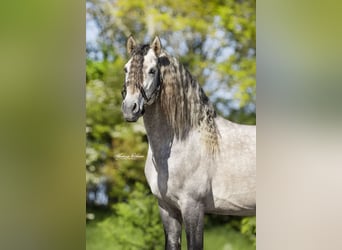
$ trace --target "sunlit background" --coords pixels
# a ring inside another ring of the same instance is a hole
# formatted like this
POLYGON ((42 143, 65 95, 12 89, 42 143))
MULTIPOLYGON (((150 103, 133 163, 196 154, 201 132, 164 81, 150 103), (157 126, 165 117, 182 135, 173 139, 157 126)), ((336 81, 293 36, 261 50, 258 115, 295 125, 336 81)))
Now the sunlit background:
MULTIPOLYGON (((208 1, 193 0, 187 1, 165 1, 117 0, 113 1, 99 0, 86 1, 86 58, 86 166, 87 188, 87 215, 86 238, 88 250, 125 249, 162 249, 164 242, 163 231, 156 200, 151 194, 147 185, 143 171, 148 144, 141 118, 137 123, 131 124, 124 122, 121 112, 121 92, 124 76, 123 66, 127 59, 125 47, 127 37, 131 34, 142 43, 148 43, 158 34, 165 50, 180 60, 198 80, 214 105, 218 113, 228 119, 242 124, 255 124, 256 120, 256 26, 255 0, 243 1, 224 0, 208 1), (133 155, 141 157, 128 158, 133 155)), ((205 249, 211 250, 223 249, 240 250, 255 249, 255 217, 249 218, 222 216, 207 216, 205 226, 205 249)), ((183 235, 183 247, 186 239, 183 235)))

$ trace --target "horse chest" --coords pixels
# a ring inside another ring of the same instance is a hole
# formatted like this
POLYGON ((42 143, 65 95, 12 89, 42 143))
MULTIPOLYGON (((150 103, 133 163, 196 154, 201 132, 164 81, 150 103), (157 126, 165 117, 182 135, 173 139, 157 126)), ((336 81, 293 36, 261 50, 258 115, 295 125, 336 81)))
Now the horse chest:
POLYGON ((145 167, 145 173, 148 183, 153 194, 159 199, 166 200, 179 207, 179 202, 184 198, 189 196, 193 197, 202 195, 203 192, 199 189, 199 182, 206 183, 206 180, 202 180, 204 175, 199 173, 193 172, 191 168, 187 168, 184 166, 185 162, 182 162, 182 157, 173 158, 171 157, 165 160, 157 159, 153 158, 152 154, 149 153, 147 159, 145 167), (199 178, 198 176, 202 176, 199 178))
POLYGON ((176 178, 178 170, 174 168, 170 171, 166 168, 170 167, 165 164, 158 164, 154 162, 146 162, 145 170, 145 174, 152 193, 157 197, 164 200, 167 199, 177 203, 179 198, 182 194, 182 183, 183 179, 181 175, 177 178, 176 178))

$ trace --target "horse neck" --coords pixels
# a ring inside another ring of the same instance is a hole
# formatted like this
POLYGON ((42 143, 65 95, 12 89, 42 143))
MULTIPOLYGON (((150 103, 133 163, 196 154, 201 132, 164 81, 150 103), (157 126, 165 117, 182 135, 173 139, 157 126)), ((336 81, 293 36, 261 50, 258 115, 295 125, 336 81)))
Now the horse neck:
POLYGON ((158 154, 158 153, 162 154, 168 152, 173 140, 174 134, 173 130, 167 119, 166 115, 162 111, 159 103, 156 102, 150 105, 145 108, 145 113, 143 119, 149 143, 154 154, 158 154))
POLYGON ((160 68, 163 76, 163 86, 159 98, 151 105, 146 107, 144 117, 145 126, 152 150, 164 150, 172 144, 174 138, 180 141, 187 140, 191 130, 197 129, 201 135, 203 142, 207 145, 209 152, 216 151, 218 133, 214 118, 216 117, 215 111, 208 99, 203 90, 197 82, 183 66, 175 59, 170 57, 166 59, 172 64, 160 68))

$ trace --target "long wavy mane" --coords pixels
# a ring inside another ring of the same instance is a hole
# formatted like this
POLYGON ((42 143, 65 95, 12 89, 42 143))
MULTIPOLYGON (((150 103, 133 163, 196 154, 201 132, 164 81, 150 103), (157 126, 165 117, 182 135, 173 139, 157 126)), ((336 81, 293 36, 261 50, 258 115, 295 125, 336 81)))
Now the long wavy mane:
POLYGON ((201 131, 201 137, 204 141, 210 153, 214 153, 218 151, 218 141, 219 133, 215 121, 216 113, 208 98, 196 80, 182 64, 175 58, 170 56, 163 50, 159 58, 160 72, 160 76, 162 83, 160 95, 159 99, 162 110, 164 111, 174 131, 176 138, 183 140, 188 136, 190 130, 197 128, 201 131))

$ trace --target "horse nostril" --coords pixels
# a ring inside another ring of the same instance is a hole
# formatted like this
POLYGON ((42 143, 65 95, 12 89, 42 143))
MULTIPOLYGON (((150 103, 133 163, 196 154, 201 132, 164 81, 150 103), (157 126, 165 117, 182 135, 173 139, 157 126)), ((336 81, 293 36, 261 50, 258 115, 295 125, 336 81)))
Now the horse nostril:
POLYGON ((137 103, 134 103, 132 110, 133 113, 137 113, 138 111, 138 107, 137 103))

